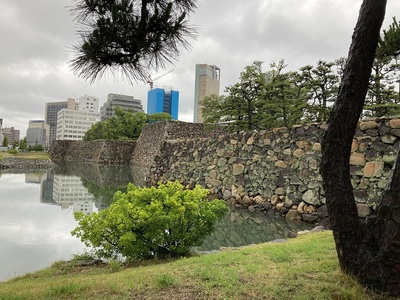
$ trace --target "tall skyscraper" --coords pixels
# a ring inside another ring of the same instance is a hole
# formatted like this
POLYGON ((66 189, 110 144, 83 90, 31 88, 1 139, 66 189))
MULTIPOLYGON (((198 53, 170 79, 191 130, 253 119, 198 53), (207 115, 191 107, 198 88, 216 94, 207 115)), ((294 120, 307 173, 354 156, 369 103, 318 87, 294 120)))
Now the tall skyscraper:
POLYGON ((57 130, 57 115, 60 110, 66 108, 64 109, 76 110, 77 108, 77 104, 74 99, 68 97, 67 101, 55 102, 50 102, 45 104, 45 121, 48 126, 46 141, 47 143, 46 147, 50 147, 52 143, 56 138, 57 130))
POLYGON ((135 113, 139 112, 143 112, 143 108, 140 100, 136 99, 132 96, 116 94, 110 93, 105 104, 100 108, 101 122, 114 116, 115 112, 115 108, 117 106, 126 111, 131 110, 135 113))
POLYGON ((171 89, 166 89, 156 88, 149 91, 148 94, 147 110, 147 114, 152 114, 165 112, 171 115, 173 120, 178 120, 179 100, 179 92, 171 89))
POLYGON ((217 66, 213 65, 203 64, 196 64, 195 81, 194 106, 194 123, 203 123, 202 109, 201 102, 205 97, 210 96, 214 94, 219 96, 220 82, 220 70, 217 66))

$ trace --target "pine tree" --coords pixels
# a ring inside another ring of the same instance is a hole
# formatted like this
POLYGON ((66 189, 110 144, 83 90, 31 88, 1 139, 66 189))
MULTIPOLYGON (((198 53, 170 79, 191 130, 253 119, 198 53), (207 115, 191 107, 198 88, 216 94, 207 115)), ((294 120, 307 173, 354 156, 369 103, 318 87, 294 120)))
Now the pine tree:
POLYGON ((80 32, 81 42, 75 46, 77 57, 70 62, 73 72, 86 80, 95 81, 108 72, 115 75, 120 71, 122 75, 130 81, 135 80, 147 81, 151 70, 165 67, 165 63, 170 63, 178 58, 180 46, 189 50, 190 46, 186 38, 196 38, 196 28, 188 24, 186 15, 196 8, 196 0, 182 0, 178 1, 158 0, 143 0, 139 1, 129 0, 76 0, 76 6, 71 10, 76 16, 75 20, 81 28, 80 32))

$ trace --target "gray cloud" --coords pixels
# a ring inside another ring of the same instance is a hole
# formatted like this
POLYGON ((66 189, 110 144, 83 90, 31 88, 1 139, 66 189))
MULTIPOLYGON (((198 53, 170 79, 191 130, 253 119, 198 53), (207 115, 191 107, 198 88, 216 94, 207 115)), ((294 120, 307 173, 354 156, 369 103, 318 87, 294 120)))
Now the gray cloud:
MULTIPOLYGON (((357 18, 361 0, 267 0, 259 1, 203 0, 194 14, 190 15, 191 23, 199 26, 199 40, 191 42, 192 48, 190 52, 182 50, 179 61, 173 66, 167 66, 167 71, 173 67, 174 71, 156 81, 154 85, 171 86, 180 91, 180 120, 192 121, 195 63, 206 63, 218 65, 221 69, 221 93, 228 86, 237 82, 240 72, 255 60, 265 61, 265 69, 272 62, 284 59, 291 69, 296 69, 307 64, 315 65, 318 60, 333 60, 347 55, 353 29, 357 18)), ((0 116, 7 127, 15 126, 24 137, 29 119, 44 119, 44 103, 52 101, 63 101, 70 97, 79 97, 86 94, 98 97, 101 104, 105 102, 108 93, 122 93, 132 95, 142 100, 142 104, 146 107, 148 85, 144 83, 136 83, 132 85, 120 79, 105 78, 92 85, 73 75, 67 63, 73 58, 72 46, 77 43, 76 27, 68 7, 73 4, 73 0, 43 0, 38 3, 28 0, 3 0, 0 4, 0 35, 1 39, 0 54, 0 116)), ((387 15, 384 27, 389 25, 393 16, 400 10, 400 2, 390 1, 387 8, 387 15)), ((157 74, 164 74, 166 70, 159 70, 157 74)))

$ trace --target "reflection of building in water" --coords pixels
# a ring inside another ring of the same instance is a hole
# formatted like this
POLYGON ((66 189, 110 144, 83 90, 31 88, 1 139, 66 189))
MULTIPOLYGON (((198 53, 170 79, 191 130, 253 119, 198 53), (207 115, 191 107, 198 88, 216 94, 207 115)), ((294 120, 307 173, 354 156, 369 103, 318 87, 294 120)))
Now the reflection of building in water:
POLYGON ((94 210, 94 203, 96 199, 82 184, 81 178, 76 176, 54 175, 53 190, 53 200, 64 209, 68 209, 71 205, 74 212, 80 211, 86 214, 91 214, 94 210))
POLYGON ((43 182, 46 178, 47 173, 28 173, 26 174, 25 175, 25 182, 28 183, 35 183, 39 184, 43 182))
POLYGON ((51 171, 48 171, 45 179, 41 184, 40 197, 40 202, 42 203, 55 204, 54 200, 53 199, 53 175, 51 171))

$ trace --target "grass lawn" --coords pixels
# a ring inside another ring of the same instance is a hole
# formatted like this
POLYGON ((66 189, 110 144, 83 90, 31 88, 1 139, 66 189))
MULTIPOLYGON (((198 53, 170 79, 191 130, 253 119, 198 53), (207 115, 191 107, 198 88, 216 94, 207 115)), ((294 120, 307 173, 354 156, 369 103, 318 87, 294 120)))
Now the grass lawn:
POLYGON ((49 159, 49 157, 48 152, 41 151, 39 152, 32 151, 30 152, 18 152, 18 154, 13 154, 6 152, 0 152, 0 157, 5 158, 17 158, 36 159, 49 159))
POLYGON ((303 235, 283 243, 267 243, 235 249, 227 249, 217 253, 190 257, 169 261, 152 261, 132 266, 126 266, 116 262, 97 267, 76 267, 73 262, 57 262, 47 269, 0 283, 0 299, 169 299, 273 299, 302 299, 306 300, 317 299, 374 299, 381 300, 390 298, 367 290, 350 277, 342 273, 339 267, 331 230, 303 235))

